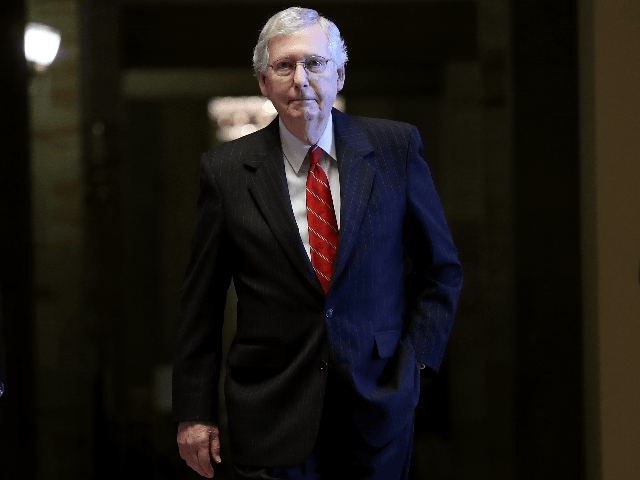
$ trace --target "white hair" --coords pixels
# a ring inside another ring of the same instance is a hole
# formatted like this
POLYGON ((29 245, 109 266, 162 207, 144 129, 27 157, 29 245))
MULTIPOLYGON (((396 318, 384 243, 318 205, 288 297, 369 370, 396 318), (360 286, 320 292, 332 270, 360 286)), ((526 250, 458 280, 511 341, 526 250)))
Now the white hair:
POLYGON ((253 54, 253 64, 255 73, 268 74, 268 66, 269 52, 268 43, 270 38, 282 34, 291 34, 314 25, 319 24, 327 37, 332 59, 337 66, 339 71, 343 69, 347 59, 346 47, 337 27, 332 21, 322 16, 315 10, 298 7, 292 7, 275 14, 266 23, 261 32, 253 54))

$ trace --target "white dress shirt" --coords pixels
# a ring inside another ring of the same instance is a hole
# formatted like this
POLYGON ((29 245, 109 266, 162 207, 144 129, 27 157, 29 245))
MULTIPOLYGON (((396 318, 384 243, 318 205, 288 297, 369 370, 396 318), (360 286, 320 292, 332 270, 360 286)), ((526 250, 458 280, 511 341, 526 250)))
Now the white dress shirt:
MULTIPOLYGON (((299 230, 299 234, 307 254, 310 259, 310 249, 306 203, 306 184, 309 168, 309 160, 307 156, 308 151, 311 146, 302 142, 287 130, 281 119, 279 121, 281 142, 284 155, 284 164, 290 199, 295 219, 299 230)), ((338 229, 340 229, 340 190, 339 175, 333 128, 331 115, 325 129, 317 144, 322 150, 319 164, 327 176, 329 183, 337 221, 338 229)))

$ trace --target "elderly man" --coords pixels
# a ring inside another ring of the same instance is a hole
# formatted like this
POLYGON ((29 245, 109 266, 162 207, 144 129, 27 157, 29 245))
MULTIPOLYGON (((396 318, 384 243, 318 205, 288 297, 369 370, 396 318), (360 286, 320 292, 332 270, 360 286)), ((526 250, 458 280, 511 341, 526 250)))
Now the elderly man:
POLYGON ((197 221, 179 316, 173 391, 180 455, 195 470, 208 478, 214 474, 210 459, 220 463, 219 434, 216 424, 222 325, 226 291, 233 277, 237 294, 237 334, 229 350, 225 392, 231 453, 237 479, 406 479, 410 462, 415 408, 419 396, 420 372, 433 376, 439 367, 452 325, 462 279, 461 267, 427 166, 421 157, 422 147, 417 129, 409 124, 346 115, 331 108, 345 81, 346 47, 335 24, 311 10, 292 7, 273 16, 264 27, 254 52, 254 66, 262 94, 271 99, 279 117, 264 129, 208 152, 203 156, 197 221), (405 271, 405 252, 411 259, 411 271, 405 271))

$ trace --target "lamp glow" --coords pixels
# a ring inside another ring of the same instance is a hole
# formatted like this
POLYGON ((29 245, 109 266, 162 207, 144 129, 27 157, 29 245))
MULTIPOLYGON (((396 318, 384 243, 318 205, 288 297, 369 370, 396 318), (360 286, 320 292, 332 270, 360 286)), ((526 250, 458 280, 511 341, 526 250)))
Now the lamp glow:
POLYGON ((59 50, 61 39, 60 31, 45 24, 31 22, 27 24, 24 36, 24 50, 27 61, 32 62, 37 71, 44 71, 54 60, 59 50))

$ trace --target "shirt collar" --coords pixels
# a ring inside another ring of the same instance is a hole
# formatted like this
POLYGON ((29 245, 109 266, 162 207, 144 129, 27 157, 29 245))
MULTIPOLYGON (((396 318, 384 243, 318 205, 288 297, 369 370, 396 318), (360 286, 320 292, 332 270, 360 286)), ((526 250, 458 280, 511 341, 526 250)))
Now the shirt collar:
MULTIPOLYGON (((285 158, 289 163, 295 172, 299 173, 305 158, 311 145, 305 143, 301 141, 288 131, 281 118, 279 118, 280 134, 281 142, 285 158)), ((329 154, 332 159, 337 160, 333 128, 332 115, 330 115, 326 127, 317 144, 324 152, 329 154)))

